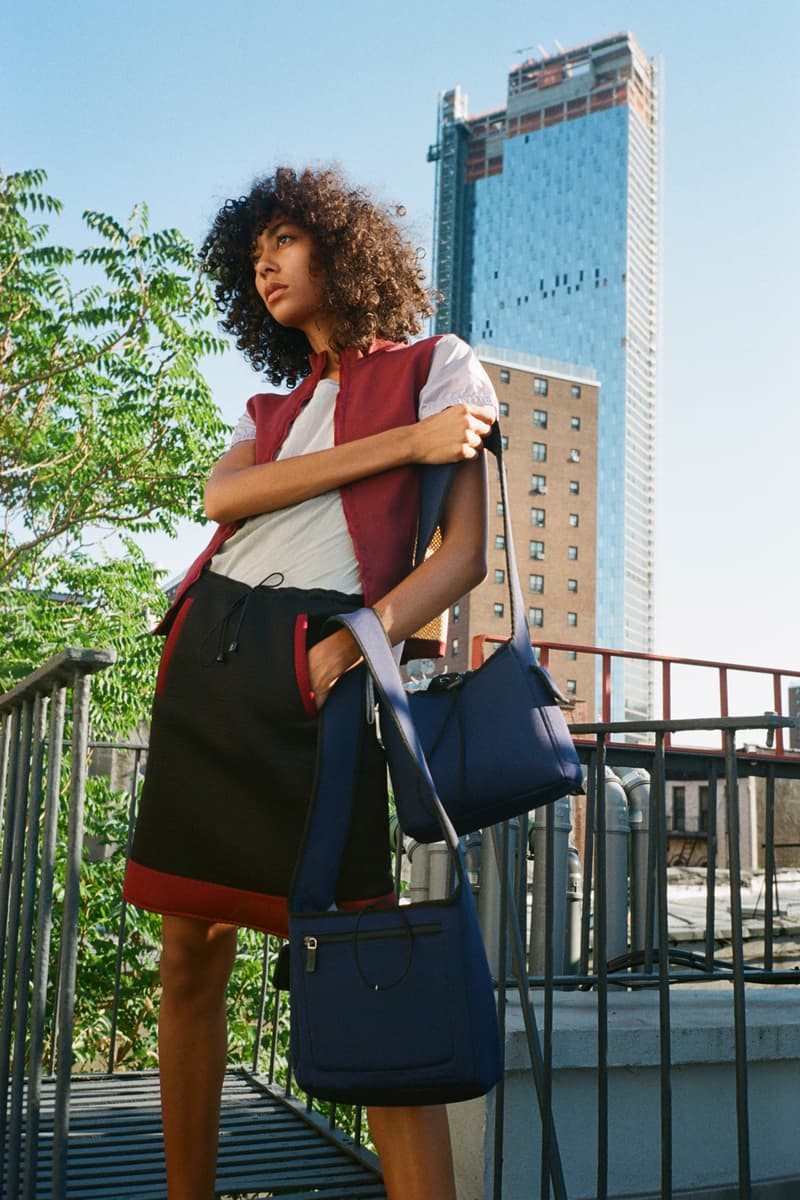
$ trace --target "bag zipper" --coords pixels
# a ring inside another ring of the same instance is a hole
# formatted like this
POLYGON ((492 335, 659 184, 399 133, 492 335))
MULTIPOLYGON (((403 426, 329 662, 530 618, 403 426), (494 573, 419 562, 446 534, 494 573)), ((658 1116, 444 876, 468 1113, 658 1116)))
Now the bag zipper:
MULTIPOLYGON (((323 944, 330 944, 352 942, 356 940, 353 933, 308 935, 303 938, 303 944, 306 952, 305 971, 312 974, 316 969, 316 957, 318 947, 323 944)), ((409 938, 409 929, 405 927, 389 930, 359 931, 357 941, 363 941, 395 937, 409 938)), ((411 937, 431 935, 442 931, 442 924, 437 922, 421 924, 409 927, 411 931, 411 937)))

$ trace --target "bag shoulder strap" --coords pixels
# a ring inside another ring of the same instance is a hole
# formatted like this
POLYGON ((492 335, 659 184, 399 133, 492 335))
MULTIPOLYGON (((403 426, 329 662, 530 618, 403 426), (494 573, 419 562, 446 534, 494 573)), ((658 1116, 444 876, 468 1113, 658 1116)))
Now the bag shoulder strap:
MULTIPOLYGON (((359 713, 364 702, 364 670, 357 668, 345 673, 335 685, 320 713, 315 785, 307 819, 304 842, 290 889, 289 912, 323 911, 333 905, 341 860, 348 830, 351 804, 356 777, 362 724, 359 713)), ((372 608, 365 608, 331 617, 325 626, 346 625, 360 649, 387 715, 395 722, 403 748, 414 765, 455 864, 457 887, 469 887, 456 831, 440 801, 409 708, 406 693, 382 623, 372 608)))
MULTIPOLYGON (((517 650, 525 660, 534 661, 524 603, 516 562, 510 516, 507 475, 503 458, 502 439, 499 421, 495 421, 490 432, 484 440, 484 446, 496 459, 502 502, 507 585, 509 593, 511 624, 511 638, 517 650)), ((422 560, 438 525, 440 525, 457 464, 437 464, 424 467, 422 475, 417 546, 414 565, 418 566, 422 560)))

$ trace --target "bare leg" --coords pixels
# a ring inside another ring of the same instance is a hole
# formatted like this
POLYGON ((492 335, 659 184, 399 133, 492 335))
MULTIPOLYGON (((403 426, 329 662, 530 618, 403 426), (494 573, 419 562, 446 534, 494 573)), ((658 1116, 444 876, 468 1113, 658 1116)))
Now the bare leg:
POLYGON ((380 1157, 388 1200, 456 1200, 447 1110, 444 1105, 433 1106, 401 1108, 372 1107, 368 1109, 370 1131, 380 1157))
POLYGON ((169 1200, 214 1200, 220 1100, 227 1053, 226 989, 236 950, 236 929, 231 926, 166 915, 163 920, 163 945, 161 963, 162 993, 159 1020, 159 1060, 163 1125, 169 1200))

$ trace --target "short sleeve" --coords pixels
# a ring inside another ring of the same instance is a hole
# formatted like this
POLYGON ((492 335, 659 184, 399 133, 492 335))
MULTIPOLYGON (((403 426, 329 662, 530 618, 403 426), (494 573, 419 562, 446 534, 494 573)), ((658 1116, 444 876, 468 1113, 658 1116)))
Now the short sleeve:
POLYGON ((464 341, 452 334, 447 334, 442 337, 435 347, 427 382, 420 391, 418 413, 420 421, 457 403, 467 403, 490 406, 497 413, 498 405, 493 386, 487 374, 471 348, 464 341))
POLYGON ((247 411, 240 418, 235 427, 231 439, 230 448, 243 441, 254 440, 256 437, 256 427, 255 422, 247 411))

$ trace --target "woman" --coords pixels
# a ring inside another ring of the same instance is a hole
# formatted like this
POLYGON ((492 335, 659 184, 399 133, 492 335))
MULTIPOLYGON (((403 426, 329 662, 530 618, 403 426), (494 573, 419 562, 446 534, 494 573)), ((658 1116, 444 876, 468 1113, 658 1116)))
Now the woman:
MULTIPOLYGON (((313 781, 316 714, 339 677, 359 662, 355 644, 346 629, 321 637, 327 615, 370 603, 379 614, 392 644, 400 645, 484 577, 486 504, 481 444, 495 417, 492 386, 467 346, 451 336, 406 344, 430 309, 416 255, 385 211, 331 170, 295 172, 284 167, 220 210, 202 251, 225 327, 255 367, 296 388, 290 394, 252 396, 229 450, 214 467, 205 492, 206 512, 219 529, 186 578, 162 627, 167 633, 156 692, 147 776, 126 884, 126 898, 163 914, 162 993, 159 1027, 163 1118, 170 1200, 213 1197, 219 1103, 226 1058, 225 989, 235 955, 237 924, 285 935, 287 894, 313 781), (460 462, 448 499, 441 547, 414 571, 412 567, 420 464, 460 462)), ((446 1111, 433 1106, 368 1111, 390 1200, 451 1200, 455 1197, 446 1111)), ((338 903, 358 905, 391 894, 384 763, 372 731, 364 722, 359 782, 337 894, 338 903)))

